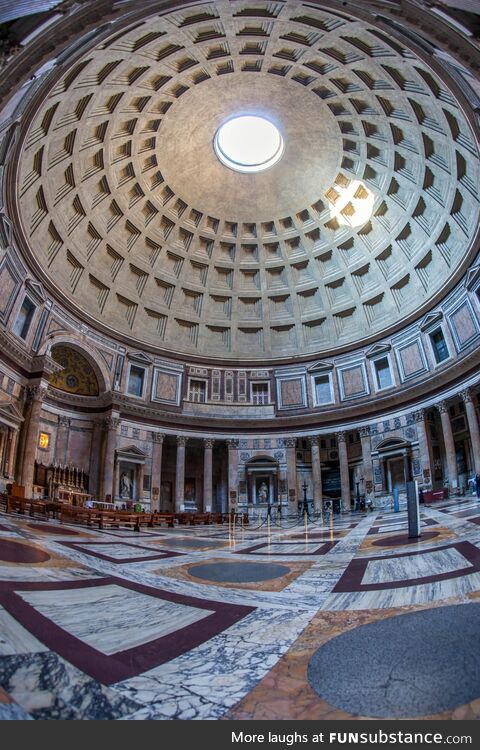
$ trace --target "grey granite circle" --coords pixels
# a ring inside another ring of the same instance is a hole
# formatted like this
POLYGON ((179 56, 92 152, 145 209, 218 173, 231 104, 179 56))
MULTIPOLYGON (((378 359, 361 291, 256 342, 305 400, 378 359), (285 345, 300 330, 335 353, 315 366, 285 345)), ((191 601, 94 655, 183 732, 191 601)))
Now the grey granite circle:
POLYGON ((425 716, 458 707, 480 697, 480 603, 440 607, 398 616, 364 625, 333 638, 315 652, 308 666, 308 679, 311 686, 319 696, 333 706, 355 715, 383 718, 400 718, 425 716))
POLYGON ((265 581, 278 578, 289 573, 291 569, 284 565, 265 563, 253 563, 236 562, 232 563, 208 563, 194 566, 189 569, 189 574, 194 577, 214 582, 225 583, 245 583, 265 581))

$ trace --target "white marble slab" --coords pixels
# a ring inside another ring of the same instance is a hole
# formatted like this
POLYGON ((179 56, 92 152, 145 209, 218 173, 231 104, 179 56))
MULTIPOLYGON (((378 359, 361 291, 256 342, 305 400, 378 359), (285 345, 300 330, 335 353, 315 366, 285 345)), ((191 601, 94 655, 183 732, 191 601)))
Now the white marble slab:
POLYGON ((14 618, 4 609, 0 606, 0 656, 8 656, 16 654, 24 654, 34 652, 46 651, 48 649, 31 634, 14 618))
POLYGON ((93 552, 107 556, 113 559, 125 559, 143 557, 145 558, 158 556, 159 550, 154 548, 150 551, 142 547, 130 546, 130 544, 108 544, 88 544, 80 548, 86 552, 86 553, 93 552))
POLYGON ((366 570, 362 580, 362 585, 371 584, 404 581, 448 573, 473 566, 457 549, 449 548, 448 549, 436 550, 410 556, 389 558, 381 560, 372 560, 368 562, 366 570))
POLYGON ((108 655, 131 648, 174 632, 179 629, 203 619, 211 614, 210 610, 200 609, 156 598, 112 584, 103 586, 57 591, 18 591, 19 595, 39 612, 60 627, 99 651, 108 655))

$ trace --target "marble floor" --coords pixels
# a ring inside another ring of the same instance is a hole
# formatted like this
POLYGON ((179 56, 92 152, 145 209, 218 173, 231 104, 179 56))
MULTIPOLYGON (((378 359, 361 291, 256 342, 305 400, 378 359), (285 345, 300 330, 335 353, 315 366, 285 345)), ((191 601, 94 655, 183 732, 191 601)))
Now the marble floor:
POLYGON ((421 537, 408 539, 406 512, 377 511, 336 516, 326 525, 289 522, 232 529, 215 526, 103 531, 12 514, 0 514, 0 719, 225 719, 294 719, 429 718, 452 719, 480 718, 480 502, 468 497, 421 507, 421 537))

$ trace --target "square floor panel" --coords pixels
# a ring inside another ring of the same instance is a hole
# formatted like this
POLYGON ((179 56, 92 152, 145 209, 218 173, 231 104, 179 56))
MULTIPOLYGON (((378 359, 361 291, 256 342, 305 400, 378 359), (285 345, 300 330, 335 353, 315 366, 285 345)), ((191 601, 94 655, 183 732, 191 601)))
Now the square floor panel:
POLYGON ((245 555, 243 554, 258 555, 285 556, 300 556, 323 555, 330 551, 339 541, 315 542, 281 542, 265 543, 237 551, 236 554, 245 555))
POLYGON ((0 603, 20 625, 51 650, 93 678, 106 685, 125 680, 154 668, 208 641, 253 611, 254 607, 216 602, 172 593, 112 577, 79 582, 44 582, 40 583, 0 582, 0 603))
POLYGON ((153 549, 151 547, 147 547, 126 542, 84 542, 59 542, 65 546, 88 555, 90 555, 99 559, 118 564, 123 563, 146 562, 177 556, 181 554, 173 551, 153 549))

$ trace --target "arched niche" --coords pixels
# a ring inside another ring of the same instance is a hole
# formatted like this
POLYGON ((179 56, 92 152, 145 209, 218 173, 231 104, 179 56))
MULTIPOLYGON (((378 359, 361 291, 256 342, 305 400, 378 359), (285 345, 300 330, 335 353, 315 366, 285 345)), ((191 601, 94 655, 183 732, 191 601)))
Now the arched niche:
POLYGON ((49 379, 50 385, 60 390, 71 394, 94 397, 99 395, 100 391, 99 382, 96 372, 89 358, 82 353, 79 349, 72 346, 68 343, 59 343, 52 346, 50 354, 53 360, 62 366, 63 369, 58 372, 51 375, 49 379))

